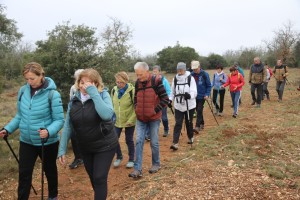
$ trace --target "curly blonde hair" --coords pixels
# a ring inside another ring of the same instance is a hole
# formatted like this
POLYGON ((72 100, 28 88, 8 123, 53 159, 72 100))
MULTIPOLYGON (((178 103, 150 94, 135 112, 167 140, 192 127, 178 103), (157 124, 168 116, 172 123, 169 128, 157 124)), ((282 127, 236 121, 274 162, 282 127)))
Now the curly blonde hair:
POLYGON ((79 87, 79 84, 82 78, 85 77, 89 78, 93 83, 94 81, 96 88, 97 86, 98 91, 101 92, 103 91, 104 87, 103 81, 99 73, 95 69, 89 68, 88 69, 84 69, 79 75, 75 83, 75 86, 78 91, 79 87))

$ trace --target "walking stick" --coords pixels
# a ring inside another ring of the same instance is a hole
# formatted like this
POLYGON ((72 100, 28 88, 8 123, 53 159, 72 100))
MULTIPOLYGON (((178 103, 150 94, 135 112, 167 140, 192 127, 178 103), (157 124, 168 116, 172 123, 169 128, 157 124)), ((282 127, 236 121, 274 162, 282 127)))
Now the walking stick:
MULTIPOLYGON (((188 126, 187 127, 188 131, 187 129, 188 133, 190 133, 191 129, 190 125, 191 125, 190 117, 189 112, 188 99, 186 99, 187 112, 188 122, 188 126)), ((188 138, 191 140, 191 147, 192 149, 192 145, 193 143, 192 138, 188 138)))
POLYGON ((219 124, 214 114, 211 106, 208 100, 206 98, 206 100, 208 104, 212 114, 218 126, 219 126, 219 124))
MULTIPOLYGON (((19 164, 19 160, 16 155, 8 141, 7 136, 8 138, 8 134, 6 134, 3 138, 8 146, 10 150, 15 158, 18 164, 19 164)), ((32 185, 31 183, 31 187, 35 194, 36 196, 37 194, 37 193, 35 189, 32 185)))
POLYGON ((42 167, 41 171, 42 169, 41 176, 41 200, 43 200, 44 190, 44 145, 45 139, 43 138, 41 138, 42 148, 42 156, 41 154, 42 160, 42 167))

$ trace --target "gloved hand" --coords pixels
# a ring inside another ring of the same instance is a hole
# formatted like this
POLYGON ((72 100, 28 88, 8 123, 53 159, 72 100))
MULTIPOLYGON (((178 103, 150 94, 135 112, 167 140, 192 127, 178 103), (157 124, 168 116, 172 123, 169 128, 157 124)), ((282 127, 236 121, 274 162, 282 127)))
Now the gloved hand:
POLYGON ((184 97, 185 100, 191 99, 191 95, 189 93, 185 92, 184 97))
POLYGON ((169 100, 168 105, 169 108, 172 108, 172 102, 173 101, 169 100))

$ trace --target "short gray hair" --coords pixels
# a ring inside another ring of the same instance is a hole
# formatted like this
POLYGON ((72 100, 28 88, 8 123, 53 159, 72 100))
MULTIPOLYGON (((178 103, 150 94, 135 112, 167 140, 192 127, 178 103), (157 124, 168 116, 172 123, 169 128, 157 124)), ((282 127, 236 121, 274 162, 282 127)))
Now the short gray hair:
POLYGON ((153 67, 153 71, 155 69, 157 69, 160 73, 161 69, 159 65, 154 65, 153 67))
POLYGON ((134 66, 134 70, 139 69, 137 68, 142 68, 148 71, 149 71, 149 67, 147 63, 145 62, 137 62, 134 66))
POLYGON ((77 79, 78 78, 80 74, 84 69, 77 69, 74 74, 74 79, 77 79))

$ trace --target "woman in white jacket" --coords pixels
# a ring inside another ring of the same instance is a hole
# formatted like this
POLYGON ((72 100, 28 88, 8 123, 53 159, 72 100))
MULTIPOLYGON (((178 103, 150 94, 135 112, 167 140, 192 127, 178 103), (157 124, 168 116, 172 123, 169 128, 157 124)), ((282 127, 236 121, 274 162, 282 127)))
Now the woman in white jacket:
POLYGON ((191 76, 189 71, 186 71, 186 64, 180 61, 177 65, 177 74, 174 78, 172 82, 169 106, 174 102, 175 114, 175 121, 176 121, 173 134, 173 143, 170 148, 174 150, 178 150, 178 145, 180 134, 182 127, 183 119, 185 118, 186 129, 188 138, 189 138, 188 143, 192 144, 194 140, 193 135, 193 128, 192 119, 196 106, 197 87, 194 78, 191 76))

